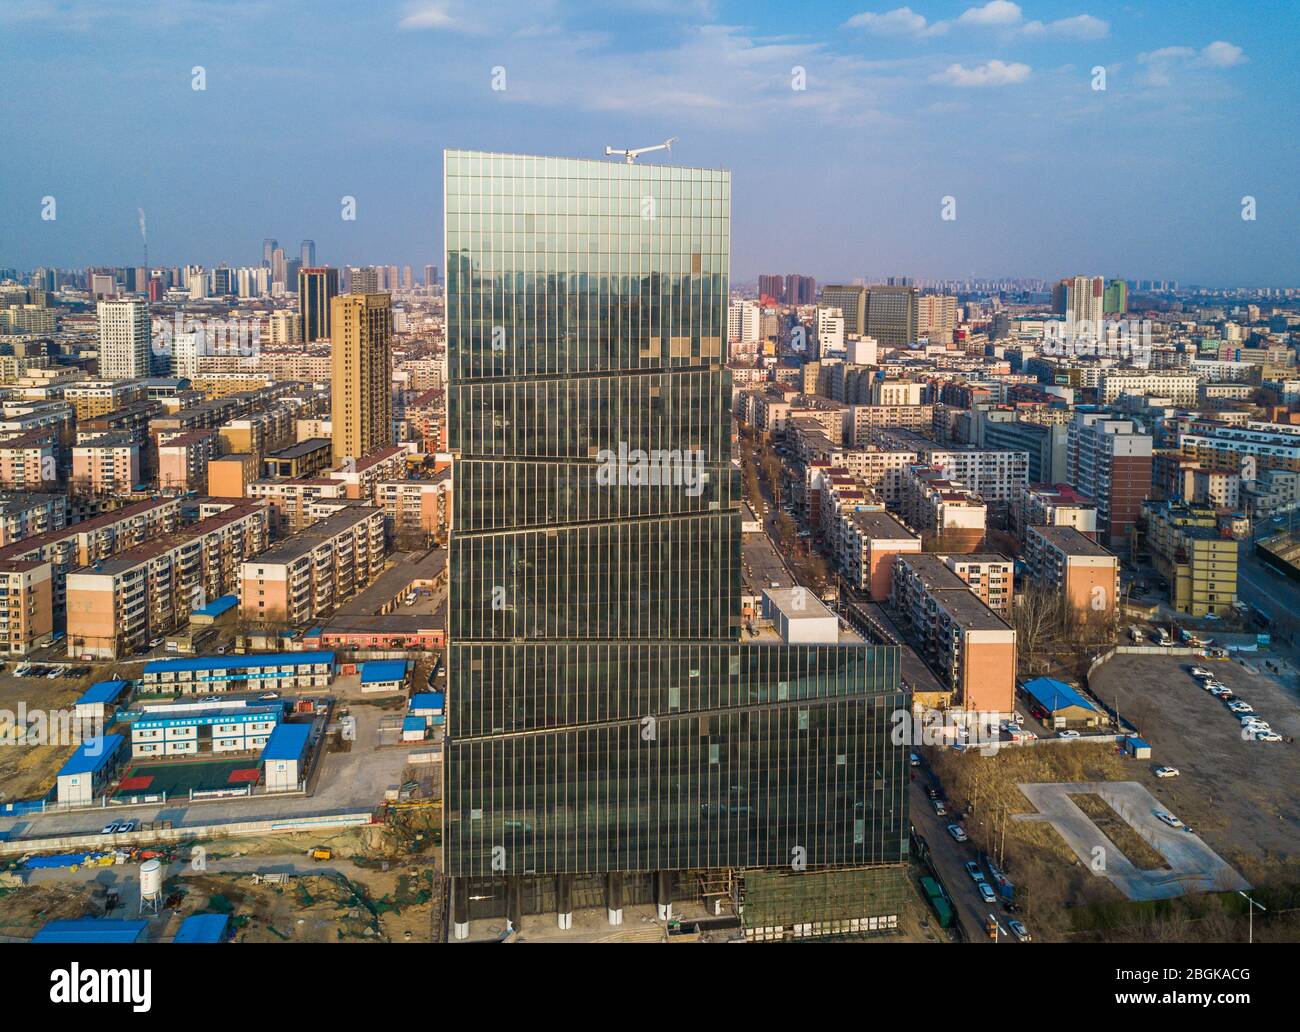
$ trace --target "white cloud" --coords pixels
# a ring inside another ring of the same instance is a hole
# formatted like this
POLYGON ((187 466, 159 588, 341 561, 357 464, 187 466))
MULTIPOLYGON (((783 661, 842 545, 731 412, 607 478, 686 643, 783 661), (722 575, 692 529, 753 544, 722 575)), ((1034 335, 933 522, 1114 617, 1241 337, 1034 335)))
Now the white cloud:
POLYGON ((1202 59, 1207 63, 1215 67, 1231 67, 1248 61, 1241 47, 1224 41, 1216 41, 1207 45, 1201 52, 1202 59))
POLYGON ((925 16, 908 7, 901 7, 883 13, 863 12, 850 18, 846 26, 879 35, 919 38, 942 36, 954 28, 973 30, 992 30, 1006 38, 1020 36, 1027 38, 1052 38, 1082 40, 1102 39, 1109 35, 1109 22, 1085 13, 1048 22, 1024 20, 1023 8, 1009 0, 990 0, 981 6, 969 7, 954 20, 929 22, 925 16))
POLYGON ((1146 82, 1157 87, 1170 85, 1175 70, 1192 69, 1221 69, 1233 67, 1249 60, 1240 46, 1219 40, 1207 45, 1198 52, 1190 46, 1172 46, 1138 54, 1138 62, 1147 66, 1146 82))
POLYGON ((1008 0, 989 0, 989 2, 980 7, 967 8, 957 19, 957 25, 985 27, 1009 27, 1017 25, 1022 21, 1022 10, 1019 5, 1008 0))
POLYGON ((1109 23, 1103 20, 1088 14, 1082 14, 1075 16, 1061 19, 1048 23, 1033 21, 1026 23, 1021 30, 1024 35, 1031 37, 1041 36, 1081 40, 1092 40, 1105 38, 1109 33, 1109 23))
POLYGON ((1030 66, 1022 63, 1007 63, 995 59, 974 67, 968 68, 959 63, 950 64, 944 71, 931 76, 930 81, 955 86, 961 88, 973 88, 1010 85, 1024 82, 1032 72, 1030 66))
POLYGON ((882 35, 920 37, 933 32, 925 17, 915 12, 909 7, 902 7, 884 13, 862 12, 850 18, 846 24, 848 27, 861 29, 882 35))
POLYGON ((399 23, 401 29, 456 29, 461 27, 461 22, 450 13, 447 4, 437 0, 428 0, 428 2, 408 3, 405 7, 405 12, 399 23))
POLYGON ((1174 60, 1181 60, 1194 56, 1195 52, 1192 48, 1183 46, 1172 46, 1150 52, 1146 52, 1138 54, 1138 62, 1145 64, 1165 63, 1174 60))

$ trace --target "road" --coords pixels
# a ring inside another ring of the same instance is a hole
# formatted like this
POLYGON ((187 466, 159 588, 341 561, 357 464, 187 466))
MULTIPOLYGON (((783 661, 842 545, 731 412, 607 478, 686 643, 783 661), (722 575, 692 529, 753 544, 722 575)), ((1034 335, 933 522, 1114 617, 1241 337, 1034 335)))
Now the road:
POLYGON ((1284 614, 1300 613, 1300 586, 1283 575, 1266 568, 1254 555, 1248 543, 1243 543, 1237 570, 1239 598, 1248 604, 1260 606, 1274 618, 1284 614))
POLYGON ((966 862, 977 859, 977 853, 970 843, 958 843, 946 830, 947 824, 953 821, 953 815, 942 818, 937 816, 924 788, 931 783, 928 768, 912 768, 918 777, 913 781, 910 802, 912 824, 929 845, 931 858, 949 894, 969 943, 992 943, 985 930, 987 915, 994 910, 999 911, 999 920, 1005 928, 1006 917, 998 907, 983 903, 972 880, 963 867, 966 862))

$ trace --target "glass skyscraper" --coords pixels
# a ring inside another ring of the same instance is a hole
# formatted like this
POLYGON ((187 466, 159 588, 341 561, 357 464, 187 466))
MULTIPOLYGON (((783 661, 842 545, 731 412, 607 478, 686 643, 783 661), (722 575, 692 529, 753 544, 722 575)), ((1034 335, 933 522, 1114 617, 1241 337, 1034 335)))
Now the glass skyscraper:
POLYGON ((731 384, 725 356, 731 175, 725 171, 448 150, 444 156, 449 441, 456 458, 450 573, 444 852, 447 872, 455 879, 561 878, 582 877, 744 867, 811 868, 897 862, 906 851, 906 751, 890 741, 891 716, 908 705, 898 681, 897 650, 854 643, 792 646, 742 635, 740 477, 731 460, 731 384))

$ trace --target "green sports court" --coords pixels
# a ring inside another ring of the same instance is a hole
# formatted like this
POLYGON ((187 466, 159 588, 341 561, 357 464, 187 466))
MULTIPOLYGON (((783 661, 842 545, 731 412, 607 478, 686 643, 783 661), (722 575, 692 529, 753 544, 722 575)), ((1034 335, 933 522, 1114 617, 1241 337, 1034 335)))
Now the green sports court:
POLYGON ((237 759, 220 761, 185 761, 166 763, 131 763, 114 791, 114 799, 163 793, 170 799, 178 796, 187 797, 191 791, 204 791, 227 788, 239 788, 251 782, 256 784, 260 772, 257 757, 243 756, 237 759))

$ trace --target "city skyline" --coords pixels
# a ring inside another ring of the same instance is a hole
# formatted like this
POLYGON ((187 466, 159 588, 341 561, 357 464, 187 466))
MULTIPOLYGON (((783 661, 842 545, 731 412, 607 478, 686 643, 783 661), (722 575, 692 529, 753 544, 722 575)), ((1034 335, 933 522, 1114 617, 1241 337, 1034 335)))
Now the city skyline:
MULTIPOLYGON (((495 34, 454 3, 389 3, 349 17, 348 52, 336 52, 323 29, 344 18, 342 5, 321 5, 309 38, 287 10, 249 1, 221 20, 199 5, 126 5, 110 20, 86 3, 18 4, 11 10, 1 82, 11 100, 0 121, 13 146, 1 157, 0 266, 139 264, 146 220, 152 264, 255 262, 259 239, 315 240, 319 264, 425 264, 439 235, 440 151, 455 146, 600 157, 605 146, 643 146, 677 136, 672 164, 731 169, 736 177, 734 281, 747 283, 771 268, 798 269, 824 283, 900 275, 933 278, 1063 276, 1088 273, 1219 286, 1294 286, 1300 262, 1287 238, 1300 208, 1292 157, 1260 160, 1275 126, 1295 121, 1295 73, 1286 60, 1282 18, 1234 4, 1207 10, 1180 8, 1177 27, 1113 3, 832 5, 791 17, 769 5, 639 3, 618 17, 561 3, 502 19, 495 34), (71 57, 65 78, 49 84, 35 72, 48 50, 71 57), (351 145, 325 163, 303 162, 304 149, 331 147, 357 119, 351 145), (350 82, 343 96, 309 89, 326 63, 350 82), (150 55, 126 70, 115 59, 124 48, 143 47, 150 55), (55 104, 60 118, 38 123, 17 114, 55 104), (273 113, 301 108, 291 131, 273 113), (1246 197, 1255 198, 1254 221, 1241 218, 1246 197), (56 218, 41 218, 46 197, 56 200, 56 218), (354 198, 355 221, 340 217, 347 197, 354 198), (1106 68, 1105 90, 1093 89, 1097 67, 1106 68), (235 155, 235 161, 195 160, 214 152, 235 155)), ((491 4, 474 7, 474 18, 491 19, 491 4)))

